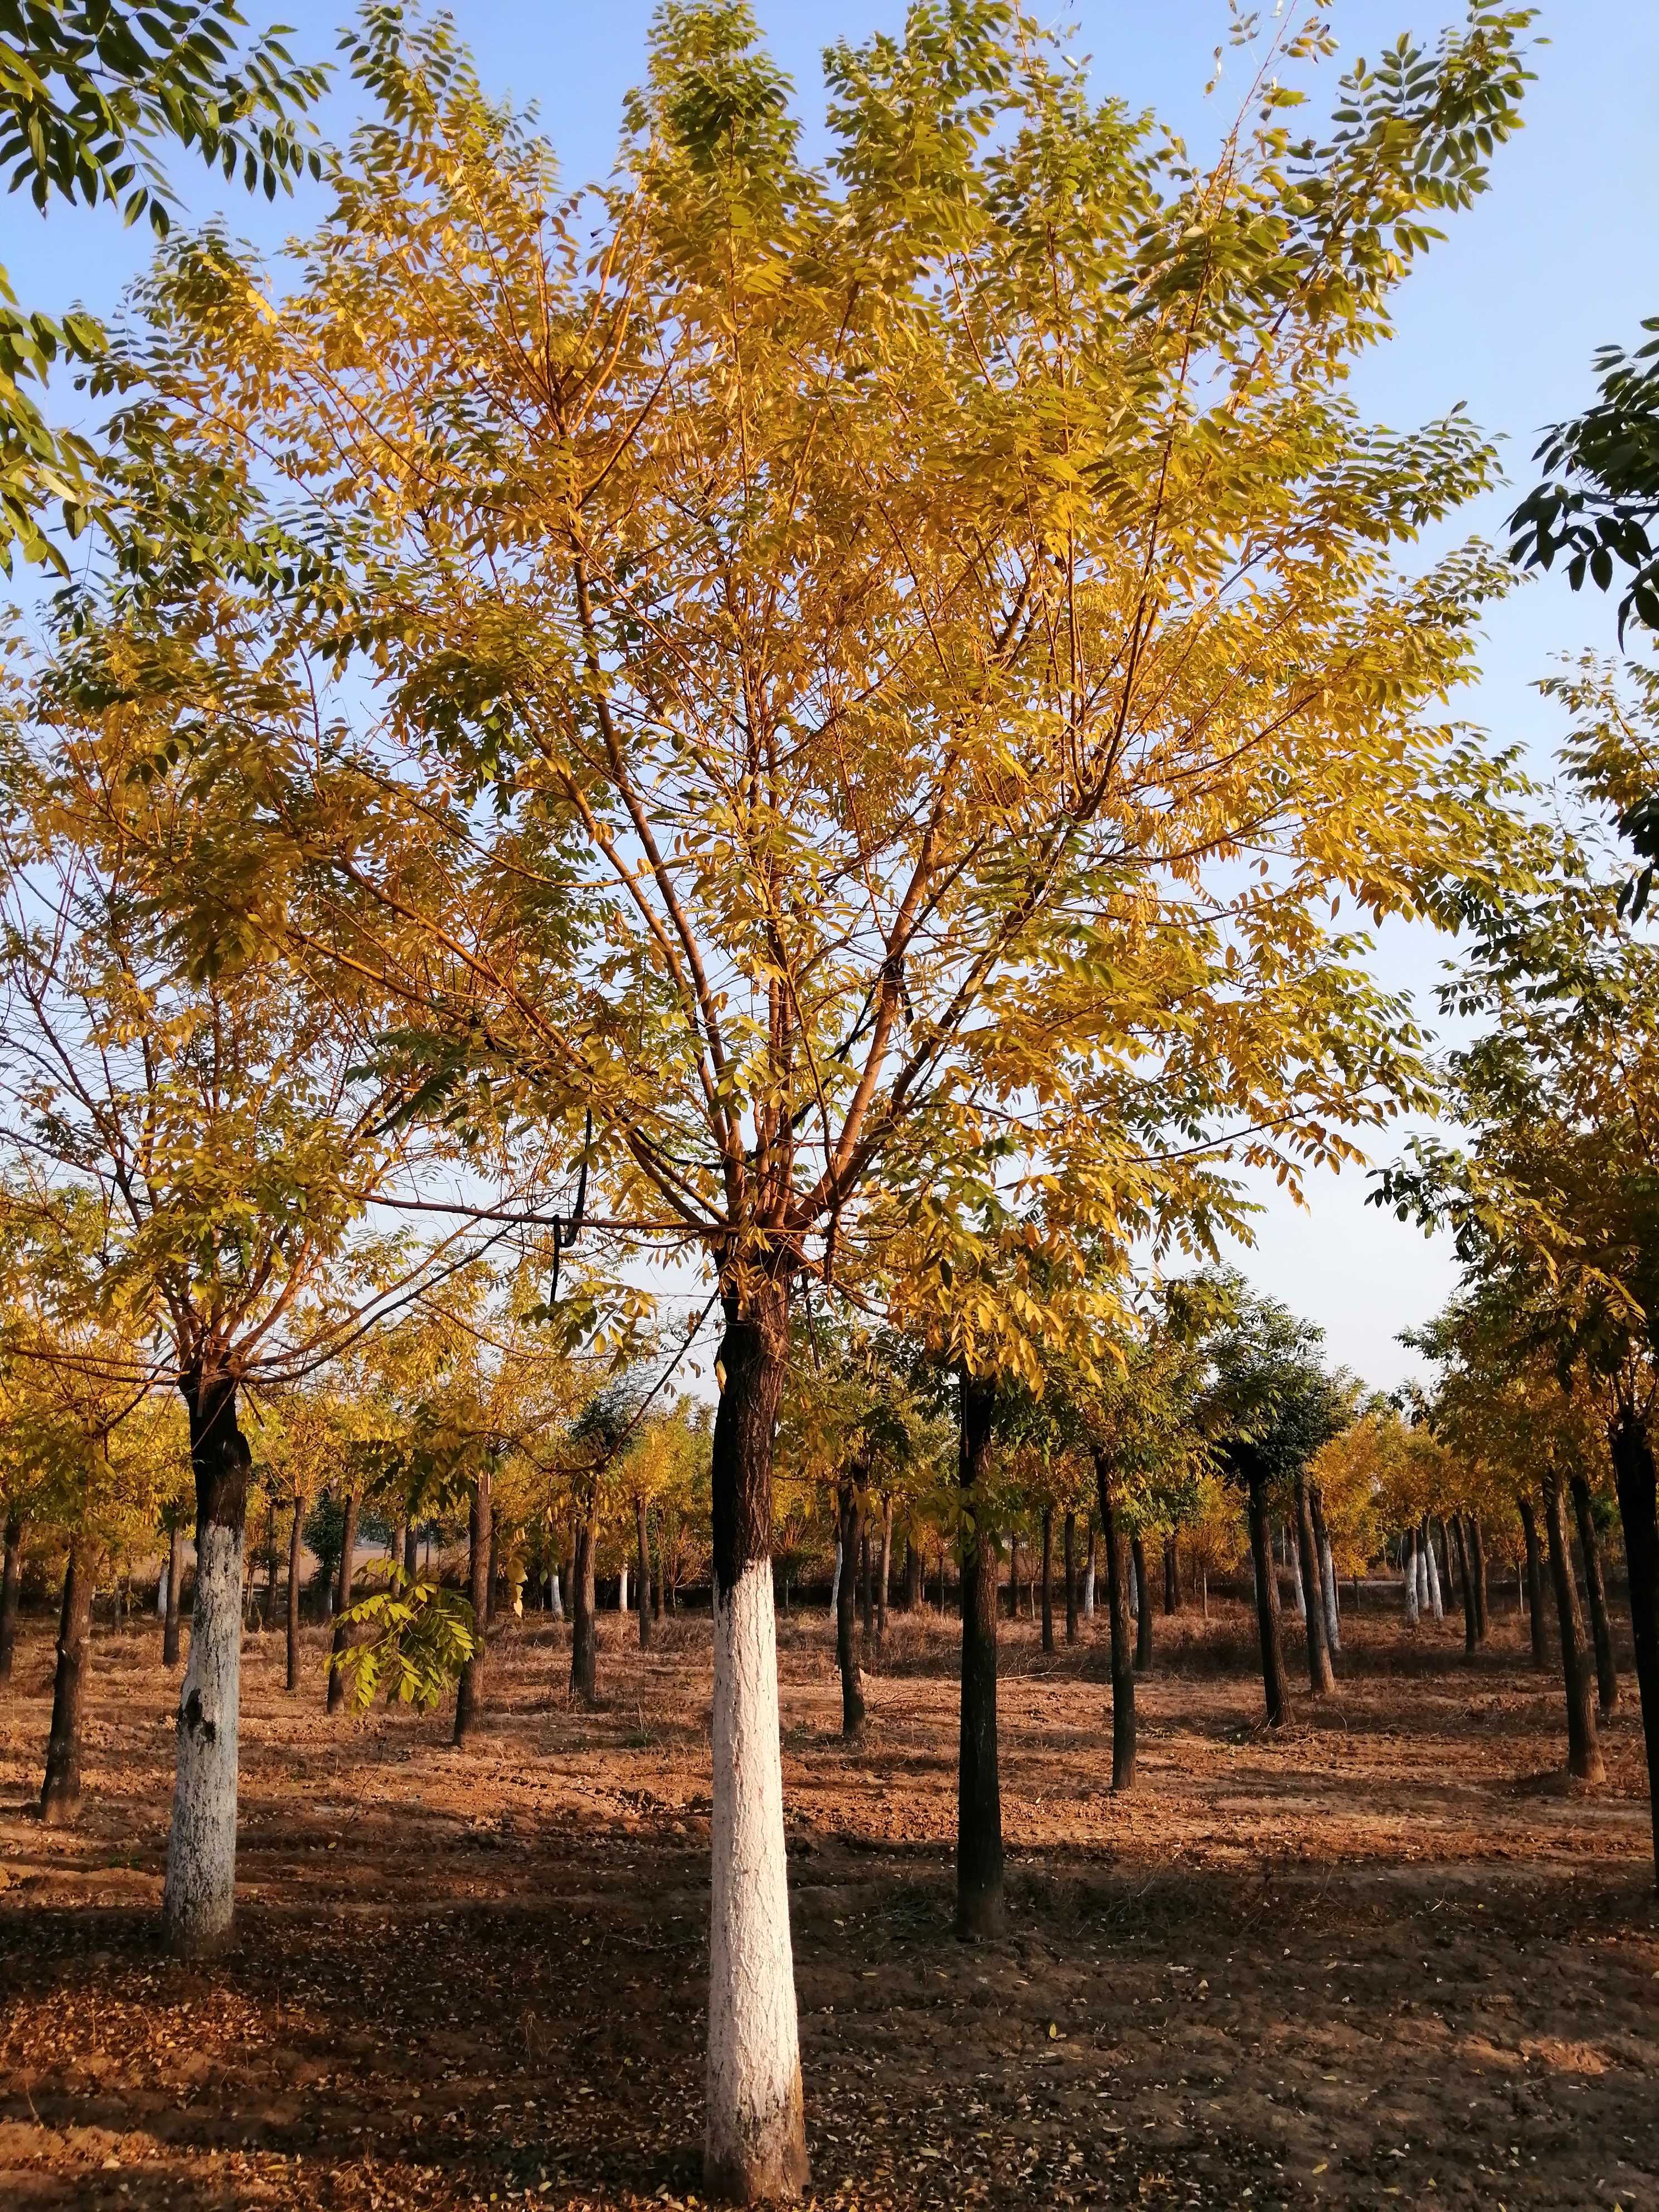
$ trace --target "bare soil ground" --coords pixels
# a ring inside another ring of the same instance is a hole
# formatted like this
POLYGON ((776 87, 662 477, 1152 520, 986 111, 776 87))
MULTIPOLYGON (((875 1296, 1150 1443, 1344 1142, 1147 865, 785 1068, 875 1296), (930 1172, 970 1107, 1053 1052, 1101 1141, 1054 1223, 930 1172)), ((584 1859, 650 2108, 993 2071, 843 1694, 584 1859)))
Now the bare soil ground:
MULTIPOLYGON (((1589 1794, 1565 1785, 1559 1686, 1528 1667, 1504 1598, 1489 1650, 1466 1662, 1455 1623, 1408 1635, 1380 1611, 1349 1618, 1340 1698, 1267 1735, 1243 1611, 1158 1620, 1158 1664, 1140 1685, 1140 1778, 1133 1796, 1111 1796, 1104 1621, 1073 1651, 1043 1659, 1030 1623, 1003 1624, 1003 1790, 1013 1917, 1006 1942, 964 1948, 950 1936, 956 1714, 954 1624, 896 1619, 861 1747, 842 1747, 829 1622, 799 1613, 781 1631, 786 1777, 802 2039, 817 2202, 838 2207, 1659 2204, 1659 1930, 1633 1685, 1606 1736, 1609 1785, 1589 1794)), ((326 1721, 320 1632, 301 1695, 283 1694, 277 1636, 246 1645, 239 1942, 213 1970, 173 1965, 157 1946, 174 1697, 153 1623, 97 1638, 82 1826, 48 1833, 32 1814, 48 1717, 50 1634, 32 1623, 0 1720, 0 2206, 635 2206, 696 2203, 708 1867, 707 1618, 668 1623, 648 1656, 615 1615, 604 1619, 599 1712, 568 1704, 566 1631, 532 1621, 501 1634, 478 1748, 451 1751, 448 1715, 326 1721)))

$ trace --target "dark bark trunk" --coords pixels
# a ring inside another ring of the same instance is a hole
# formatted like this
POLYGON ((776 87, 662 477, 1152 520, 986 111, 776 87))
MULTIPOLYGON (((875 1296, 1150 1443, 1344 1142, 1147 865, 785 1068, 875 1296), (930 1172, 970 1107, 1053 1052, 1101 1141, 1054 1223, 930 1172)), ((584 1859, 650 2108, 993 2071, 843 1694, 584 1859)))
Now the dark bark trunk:
POLYGON ((596 1515, 592 1504, 576 1517, 575 1553, 571 1569, 572 1634, 570 1685, 572 1692, 590 1707, 597 1704, 597 1603, 595 1582, 596 1515))
POLYGON ((1132 1540, 1131 1552, 1135 1581, 1137 1611, 1137 1638, 1134 1663, 1137 1672, 1150 1671, 1153 1658, 1152 1614, 1143 1537, 1138 1532, 1132 1540))
POLYGON ((875 1639, 876 1650, 878 1655, 884 1649, 889 1609, 891 1569, 893 1504, 890 1495, 884 1498, 879 1547, 877 1567, 877 1610, 875 1639))
POLYGON ((1164 1578, 1164 1610, 1166 1615, 1172 1616, 1177 1612, 1180 1603, 1179 1560, 1177 1538, 1173 1532, 1164 1538, 1163 1554, 1164 1578))
POLYGON ((866 1716, 855 1629, 855 1592, 849 1563, 857 1557, 863 1530, 863 1507, 859 1483, 851 1479, 842 1481, 838 1504, 838 1531, 843 1565, 836 1595, 836 1650, 842 1685, 843 1738, 853 1739, 861 1733, 866 1716))
POLYGON ((403 1571, 407 1582, 411 1583, 418 1578, 418 1532, 413 1516, 405 1526, 402 1562, 403 1571))
POLYGON ((912 1536, 906 1536, 905 1607, 907 1612, 913 1613, 920 1609, 923 1601, 923 1560, 921 1550, 912 1536))
POLYGON ((1063 1547, 1066 1597, 1066 1641, 1068 1645, 1076 1644, 1079 1636, 1079 1587, 1075 1511, 1068 1510, 1064 1517, 1063 1547))
POLYGON ((1484 1644, 1487 1638, 1489 1621, 1488 1615, 1486 1563, 1483 1534, 1478 1515, 1469 1514, 1467 1518, 1472 1581, 1474 1592, 1477 1643, 1484 1644))
POLYGON ((8 1685, 12 1678, 20 1602, 21 1547, 23 1523, 20 1516, 9 1513, 5 1522, 3 1569, 0 1572, 0 1686, 8 1685))
POLYGON ((635 1501, 636 1528, 637 1577, 636 1604, 640 1646, 642 1650, 649 1647, 651 1636, 653 1587, 651 1572, 647 1506, 642 1495, 636 1495, 635 1501))
POLYGON ((1328 1695, 1335 1689, 1334 1677, 1328 1641, 1322 1565, 1305 1474, 1297 1474, 1295 1488, 1297 1535, 1305 1592, 1307 1650, 1310 1689, 1315 1697, 1328 1695))
POLYGON ((1127 1790, 1134 1785, 1137 1741, 1134 1672, 1130 1634, 1128 1552, 1116 1508, 1109 1458, 1098 1450, 1095 1455, 1099 1528, 1104 1550, 1110 1642, 1113 1713, 1113 1790, 1127 1790))
MULTIPOLYGON (((1613 1425, 1610 1440, 1628 1569, 1633 1650, 1642 1716, 1651 1811, 1659 1811, 1659 1518, 1654 1455, 1645 1423, 1637 1413, 1626 1410, 1613 1425)), ((1659 1880, 1659 1824, 1654 1829, 1656 1878, 1659 1880)))
POLYGON ((303 1501, 296 1497, 294 1502, 289 1546, 285 1613, 286 1644, 286 1689, 291 1692, 298 1690, 300 1680, 300 1578, 302 1541, 303 1501))
POLYGON ((1583 1561, 1595 1661, 1600 1716, 1605 1719, 1616 1711, 1619 1701, 1619 1680, 1601 1561, 1594 1519, 1593 1504, 1588 1482, 1582 1474, 1574 1474, 1571 1482, 1583 1561))
POLYGON ((1281 1725, 1286 1716, 1288 1701, 1283 1661, 1280 1601, 1276 1565, 1272 1553, 1271 1532, 1263 1480, 1253 1480, 1248 1486, 1249 1522, 1255 1580, 1255 1597, 1267 1719, 1270 1727, 1281 1725))
POLYGON ((93 1595, 93 1564, 89 1548, 79 1539, 70 1545, 64 1577, 54 1677, 52 1716, 40 1810, 43 1824, 54 1826, 71 1824, 78 1814, 82 1793, 80 1755, 81 1728, 89 1656, 89 1638, 93 1595))
POLYGON ((472 1612, 473 1652, 462 1664, 458 1686, 453 1741, 459 1746, 473 1730, 483 1708, 486 1691, 489 1571, 493 1532, 491 1470, 487 1462, 479 1467, 470 1501, 469 1525, 468 1595, 472 1612))
POLYGON ((1523 1530, 1526 1583, 1530 1622, 1531 1656, 1533 1666, 1541 1668, 1548 1664, 1547 1634, 1543 1606, 1542 1567, 1534 1510, 1530 1498, 1522 1495, 1517 1500, 1523 1530))
POLYGON ((1570 1773, 1579 1778, 1600 1783, 1606 1776, 1597 1740, 1591 1687, 1591 1674, 1568 1540, 1562 1486, 1553 1473, 1546 1476, 1544 1485, 1545 1521, 1550 1570, 1556 1602, 1567 1715, 1570 1773))
POLYGON ((326 1709, 331 1714, 338 1711, 345 1700, 346 1686, 343 1662, 349 1641, 349 1629, 344 1615, 353 1601, 357 1532, 361 1500, 355 1484, 347 1492, 342 1540, 342 1550, 336 1589, 335 1616, 326 1691, 326 1709))
POLYGON ((1054 1651, 1053 1593, 1054 1514, 1052 1505, 1045 1504, 1042 1514, 1041 1621, 1042 1650, 1048 1655, 1054 1651))
POLYGON ((1464 1616, 1466 1655, 1474 1655, 1479 1638, 1479 1625, 1469 1546, 1467 1539, 1463 1516, 1460 1513, 1453 1515, 1450 1528, 1455 1539, 1461 1598, 1464 1616))
POLYGON ((184 1568, 184 1530, 182 1522, 175 1519, 169 1531, 169 1543, 167 1601, 164 1609, 162 1655, 164 1666, 171 1669, 179 1664, 180 1650, 180 1589, 184 1568))
POLYGON ((1010 1540, 1009 1617, 1011 1620, 1018 1620, 1018 1611, 1021 1558, 1021 1545, 1019 1536, 1015 1533, 1010 1540))
POLYGON ((1000 1792, 997 1701, 998 1674, 996 1601, 997 1540, 987 1519, 991 1504, 986 1494, 990 1471, 995 1379, 971 1376, 965 1367, 959 1370, 959 1487, 962 1528, 963 1633, 962 1638, 956 1930, 959 1938, 970 1939, 1000 1935, 1005 1924, 1004 1863, 1000 1792))

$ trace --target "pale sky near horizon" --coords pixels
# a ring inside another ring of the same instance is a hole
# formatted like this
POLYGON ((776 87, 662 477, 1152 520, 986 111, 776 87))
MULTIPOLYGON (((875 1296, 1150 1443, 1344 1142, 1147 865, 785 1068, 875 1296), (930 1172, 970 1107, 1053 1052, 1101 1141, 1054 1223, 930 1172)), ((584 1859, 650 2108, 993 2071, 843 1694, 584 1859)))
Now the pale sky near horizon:
MULTIPOLYGON (((1635 339, 1643 317, 1659 314, 1659 225, 1653 222, 1656 120, 1659 116, 1659 5, 1643 0, 1546 0, 1524 131, 1496 156, 1492 187, 1413 276, 1399 300, 1396 337, 1363 364, 1354 388, 1378 420, 1402 427, 1464 402, 1478 424, 1506 440, 1505 465, 1516 486, 1531 483, 1530 456, 1542 427, 1586 404, 1595 349, 1635 339)), ((1428 1317, 1449 1290, 1454 1271, 1446 1248, 1364 1204, 1364 1176, 1354 1172, 1316 1182, 1304 1212, 1269 1190, 1255 1249, 1237 1256, 1255 1282, 1325 1328, 1331 1358, 1387 1389, 1417 1368, 1396 1333, 1428 1317)), ((604 173, 614 151, 622 94, 640 77, 650 0, 606 0, 605 6, 470 0, 454 11, 489 90, 535 102, 569 181, 604 173)), ((1202 94, 1228 21, 1224 0, 1164 0, 1155 8, 1082 0, 1073 9, 1036 11, 1074 24, 1095 91, 1152 107, 1200 153, 1231 118, 1243 65, 1231 56, 1214 97, 1202 94)), ((1550 580, 1515 592, 1489 619, 1480 681, 1456 711, 1531 750, 1542 767, 1559 733, 1554 714, 1531 688, 1560 652, 1614 647, 1612 605, 1550 580)), ((44 222, 16 195, 1 204, 0 256, 24 305, 58 311, 77 300, 106 314, 146 255, 147 240, 99 214, 55 206, 44 222)), ((756 0, 756 12, 810 123, 820 112, 818 54, 827 41, 900 25, 902 0, 756 0)), ((1328 10, 1342 49, 1339 68, 1408 30, 1425 40, 1462 12, 1454 0, 1335 0, 1328 10)), ((306 202, 269 209, 231 194, 180 155, 170 165, 190 219, 222 210, 233 231, 270 246, 310 219, 306 202)), ((1383 933, 1377 969, 1392 986, 1412 988, 1425 1017, 1445 945, 1431 931, 1395 927, 1383 933)), ((331 54, 344 9, 310 0, 244 3, 252 22, 274 14, 295 26, 289 46, 308 60, 331 54)), ((1513 492, 1465 511, 1466 528, 1499 534, 1513 492)), ((349 84, 331 96, 324 125, 337 134, 353 112, 349 84)), ((1391 1158, 1399 1140, 1386 1133, 1373 1146, 1378 1158, 1391 1158)))

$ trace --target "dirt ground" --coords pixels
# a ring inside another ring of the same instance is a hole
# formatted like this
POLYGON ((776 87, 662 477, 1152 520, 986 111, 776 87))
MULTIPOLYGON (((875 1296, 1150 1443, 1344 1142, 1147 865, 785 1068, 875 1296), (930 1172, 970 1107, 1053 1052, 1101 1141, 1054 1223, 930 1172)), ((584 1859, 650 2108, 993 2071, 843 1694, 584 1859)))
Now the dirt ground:
MULTIPOLYGON (((1267 1735, 1241 1608, 1159 1620, 1134 1793, 1111 1796, 1104 1620, 1074 1650, 1043 1659, 1030 1623, 1004 1624, 1001 1717, 1012 1932, 999 1945, 961 1947, 950 1936, 956 1711, 954 1624, 896 1620, 862 1746, 843 1748, 829 1622, 799 1613, 781 1628, 785 1759, 796 1960, 816 2202, 827 2207, 1659 2204, 1659 1929, 1633 1684, 1606 1735, 1607 1787, 1567 1790, 1559 1685, 1525 1665, 1518 1625, 1498 1597, 1492 1649, 1468 1662, 1454 1622, 1408 1635, 1385 1613, 1349 1614, 1340 1698, 1267 1735)), ((707 1617, 667 1624, 647 1656, 614 1614, 602 1620, 601 1711, 570 1706, 566 1631, 532 1621, 504 1632, 493 1661, 492 1715, 476 1749, 450 1750, 448 1714, 325 1720, 320 1631, 301 1695, 283 1694, 279 1637, 250 1638, 246 1654, 238 1944, 221 1967, 174 1966, 157 1946, 174 1695, 153 1622, 97 1637, 83 1820, 73 1833, 43 1832, 32 1811, 48 1717, 50 1633, 33 1621, 0 1719, 0 2206, 683 2206, 696 2203, 708 1866, 707 1617)))

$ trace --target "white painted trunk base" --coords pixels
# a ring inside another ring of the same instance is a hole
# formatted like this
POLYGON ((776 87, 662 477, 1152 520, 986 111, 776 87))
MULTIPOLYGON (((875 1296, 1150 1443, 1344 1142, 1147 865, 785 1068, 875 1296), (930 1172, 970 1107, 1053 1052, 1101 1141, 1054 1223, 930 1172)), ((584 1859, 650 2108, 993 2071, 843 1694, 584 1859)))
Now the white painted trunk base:
POLYGON ((1407 1552, 1403 1565, 1402 1578, 1406 1621, 1410 1625, 1417 1625, 1419 1612, 1417 1577, 1418 1564, 1414 1547, 1407 1552))
POLYGON ((834 1565, 830 1604, 830 1612, 833 1617, 836 1609, 842 1565, 842 1547, 838 1537, 835 1547, 834 1565))
POLYGON ((178 1712, 176 1778, 163 1904, 164 1920, 173 1949, 185 1954, 211 1952, 228 1938, 234 1917, 236 1827, 243 1545, 242 1533, 210 1525, 200 1540, 188 1662, 180 1690, 178 1712))
POLYGON ((716 1599, 714 1630, 711 1938, 707 2087, 707 2172, 710 2185, 744 2202, 761 2196, 794 2197, 806 2179, 803 2097, 789 1922, 780 1747, 774 1597, 769 1562, 747 1564, 732 1591, 716 1599))
POLYGON ((1083 1583, 1082 1607, 1084 1619, 1093 1620, 1096 1610, 1096 1565, 1091 1557, 1085 1566, 1083 1583))
POLYGON ((167 1567, 164 1564, 158 1583, 155 1603, 155 1614, 158 1619, 164 1618, 167 1609, 169 1578, 167 1567))
POLYGON ((1443 1593, 1433 1539, 1431 1534, 1425 1544, 1426 1561, 1427 1597, 1435 1621, 1441 1621, 1444 1616, 1443 1593))
POLYGON ((1431 1601, 1431 1594, 1427 1564, 1425 1547, 1419 1540, 1417 1555, 1417 1566, 1416 1576, 1418 1604, 1419 1613, 1429 1611, 1431 1601))
POLYGON ((562 1620, 564 1617, 564 1609, 562 1599, 559 1574, 556 1570, 551 1577, 551 1613, 554 1619, 562 1620))
POLYGON ((1332 1652, 1338 1652, 1341 1650, 1340 1609, 1333 1551, 1328 1535, 1322 1547, 1322 1576, 1328 1640, 1332 1652))
POLYGON ((629 1609, 629 1576, 627 1568, 623 1565, 620 1573, 618 1609, 620 1613, 626 1613, 629 1609))
POLYGON ((1299 1542, 1293 1534, 1287 1532, 1286 1548, 1289 1555, 1292 1577, 1293 1595, 1297 1617, 1305 1620, 1307 1613, 1307 1601, 1302 1569, 1299 1542))

